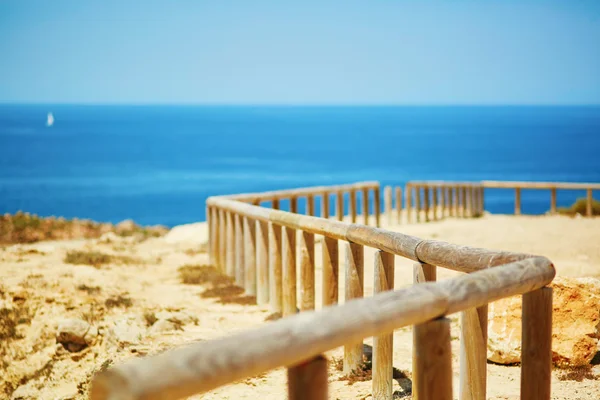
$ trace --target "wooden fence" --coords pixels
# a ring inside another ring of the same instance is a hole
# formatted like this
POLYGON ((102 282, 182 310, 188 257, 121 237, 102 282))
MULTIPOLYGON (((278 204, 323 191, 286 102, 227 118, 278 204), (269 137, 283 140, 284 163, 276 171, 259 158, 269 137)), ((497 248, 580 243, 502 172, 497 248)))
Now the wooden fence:
MULTIPOLYGON (((220 339, 192 344, 154 356, 132 360, 104 371, 93 378, 91 398, 96 400, 139 399, 177 399, 203 392, 280 367, 288 367, 288 398, 293 399, 327 399, 327 361, 321 356, 325 352, 344 345, 344 372, 349 373, 361 364, 363 338, 373 337, 373 399, 392 399, 392 380, 393 330, 413 324, 413 399, 453 399, 449 314, 461 313, 459 398, 465 399, 486 399, 487 304, 512 295, 523 295, 521 387, 521 399, 550 399, 552 292, 547 286, 556 275, 552 263, 544 257, 461 246, 410 236, 367 225, 379 225, 379 184, 368 183, 211 198, 206 202, 210 236, 209 253, 211 262, 231 277, 262 305, 268 305, 272 312, 281 312, 284 318, 255 329, 220 339), (414 260, 414 286, 394 291, 394 259, 394 255, 414 260), (322 302, 320 311, 315 311, 315 235, 322 236, 322 302), (364 299, 364 246, 377 249, 374 262, 374 295, 364 299), (345 253, 345 304, 338 306, 339 244, 345 253), (436 270, 440 267, 462 272, 458 277, 436 282, 436 270), (357 193, 362 195, 364 225, 356 223, 357 193), (368 219, 368 191, 375 191, 375 217, 368 219), (315 196, 323 196, 321 217, 313 216, 315 210, 310 205, 315 196), (308 198, 307 216, 295 212, 299 196, 308 198), (350 200, 350 222, 344 221, 342 198, 346 193, 350 200), (290 202, 290 213, 276 209, 283 199, 290 202), (337 206, 333 219, 328 203, 334 195, 337 206)), ((460 185, 469 213, 481 211, 480 185, 460 185)))

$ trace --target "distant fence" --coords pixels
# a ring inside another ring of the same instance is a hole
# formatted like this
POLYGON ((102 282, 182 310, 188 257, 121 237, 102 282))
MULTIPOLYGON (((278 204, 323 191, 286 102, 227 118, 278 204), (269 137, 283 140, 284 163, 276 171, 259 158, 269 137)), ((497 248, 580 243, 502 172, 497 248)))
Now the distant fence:
MULTIPOLYGON (((363 339, 373 336, 373 399, 392 399, 393 330, 413 324, 413 399, 453 399, 450 323, 446 315, 461 312, 459 397, 463 399, 486 399, 487 303, 515 295, 523 294, 521 388, 521 399, 550 399, 552 316, 552 289, 547 287, 556 274, 552 263, 544 257, 476 248, 423 239, 370 226, 379 224, 379 183, 368 182, 348 185, 209 198, 206 203, 210 236, 209 251, 211 263, 231 277, 261 304, 285 317, 255 329, 220 339, 188 345, 159 355, 132 360, 99 373, 92 382, 91 399, 176 399, 203 392, 280 367, 288 367, 288 398, 293 399, 327 399, 327 362, 321 354, 344 345, 343 372, 348 373, 358 368, 362 360, 363 339), (415 286, 394 291, 394 260, 394 254, 415 261, 413 272, 415 286), (377 249, 374 261, 374 295, 364 299, 364 246, 377 249), (344 252, 345 304, 338 306, 339 250, 340 243, 344 252), (315 269, 318 261, 322 270, 322 304, 315 302, 315 269), (437 266, 466 273, 454 278, 436 282, 437 266), (356 223, 357 193, 362 194, 364 225, 356 223), (307 215, 297 215, 295 206, 300 197, 308 198, 307 215), (375 191, 375 218, 368 218, 368 191, 375 191), (321 218, 314 216, 313 198, 323 196, 321 218), (322 235, 321 260, 315 261, 315 235, 322 235), (343 198, 349 196, 351 222, 344 222, 343 198), (276 209, 284 199, 290 202, 290 213, 276 209), (334 219, 328 205, 333 195, 337 204, 334 219)), ((465 200, 460 212, 476 213, 482 210, 481 184, 460 186, 457 196, 465 200)), ((444 203, 443 209, 457 211, 458 201, 444 203)), ((407 188, 421 188, 429 185, 411 184, 407 188)), ((389 200, 391 189, 387 189, 384 197, 389 200)))

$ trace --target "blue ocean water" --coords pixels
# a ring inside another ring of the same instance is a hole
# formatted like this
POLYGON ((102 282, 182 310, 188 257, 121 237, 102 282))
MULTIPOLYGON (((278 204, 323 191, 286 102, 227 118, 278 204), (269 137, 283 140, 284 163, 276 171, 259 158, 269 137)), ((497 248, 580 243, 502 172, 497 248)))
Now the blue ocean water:
MULTIPOLYGON (((383 184, 402 185, 409 180, 511 180, 600 182, 600 107, 257 107, 10 105, 0 105, 0 213, 26 211, 44 216, 52 215, 116 222, 130 217, 140 224, 162 224, 171 226, 205 219, 204 200, 211 195, 377 180, 383 184), (53 111, 56 123, 46 128, 46 115, 53 111)), ((513 212, 513 191, 487 190, 486 210, 496 213, 513 212)), ((524 213, 541 214, 549 209, 549 193, 545 191, 524 191, 522 200, 524 213)), ((568 205, 585 193, 559 190, 558 205, 568 205)))

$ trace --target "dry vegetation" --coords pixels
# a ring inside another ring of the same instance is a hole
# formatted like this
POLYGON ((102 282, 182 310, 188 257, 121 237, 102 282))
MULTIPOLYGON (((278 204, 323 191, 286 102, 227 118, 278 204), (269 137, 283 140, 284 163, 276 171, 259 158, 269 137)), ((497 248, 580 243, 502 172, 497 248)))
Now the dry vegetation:
POLYGON ((203 298, 216 298, 218 303, 223 304, 233 304, 248 305, 255 304, 256 300, 255 296, 244 295, 244 289, 234 284, 234 280, 230 277, 225 275, 213 266, 207 265, 185 265, 179 268, 180 281, 185 284, 207 285, 210 286, 199 295, 203 298))
MULTIPOLYGON (((574 204, 569 207, 560 207, 557 211, 561 214, 565 215, 574 216, 578 214, 581 215, 587 215, 587 198, 578 198, 574 204)), ((596 216, 600 216, 600 201, 594 199, 592 202, 592 215, 596 216)))
POLYGON ((162 226, 142 227, 129 220, 114 225, 109 223, 99 223, 89 220, 80 220, 76 219, 68 220, 62 218, 51 217, 43 218, 33 214, 18 212, 13 215, 7 214, 0 216, 0 244, 31 243, 46 240, 60 240, 90 238, 97 238, 106 233, 113 232, 120 236, 137 236, 142 239, 161 236, 168 232, 167 228, 162 226))
POLYGON ((103 265, 108 264, 117 264, 121 265, 136 264, 142 264, 140 260, 128 256, 114 255, 108 254, 97 251, 74 250, 69 252, 68 251, 63 261, 68 264, 81 265, 89 265, 98 268, 103 265))

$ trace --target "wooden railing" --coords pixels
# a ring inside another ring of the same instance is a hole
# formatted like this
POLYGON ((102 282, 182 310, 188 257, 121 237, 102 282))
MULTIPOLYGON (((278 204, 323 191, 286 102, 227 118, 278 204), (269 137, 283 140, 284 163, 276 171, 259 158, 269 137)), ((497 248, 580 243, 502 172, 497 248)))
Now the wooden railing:
POLYGON ((209 254, 212 263, 230 276, 250 294, 256 294, 258 304, 268 305, 272 312, 281 312, 284 318, 259 328, 220 339, 189 345, 154 356, 129 361, 98 374, 92 382, 91 399, 176 399, 211 390, 225 384, 281 367, 288 367, 288 398, 293 399, 327 399, 327 363, 321 354, 344 345, 344 371, 349 374, 361 364, 363 338, 373 337, 373 399, 392 399, 392 380, 393 330, 413 324, 413 399, 453 399, 449 316, 461 312, 459 399, 486 399, 487 304, 509 296, 523 294, 521 388, 521 399, 550 399, 552 290, 547 287, 556 274, 552 263, 544 257, 474 248, 419 238, 370 226, 343 221, 343 207, 337 207, 336 220, 329 218, 327 206, 322 218, 312 216, 310 205, 305 216, 294 212, 298 197, 328 196, 349 192, 351 220, 356 220, 356 193, 379 189, 377 182, 350 185, 212 198, 206 202, 210 237, 209 254), (394 254, 415 261, 413 272, 415 286, 394 291, 394 254), (374 296, 364 299, 364 245, 377 249, 374 261, 374 296), (322 300, 319 308, 315 300, 315 235, 321 235, 322 300), (345 304, 338 306, 339 242, 343 244, 345 256, 345 304), (436 283, 437 266, 466 273, 436 283), (291 212, 277 211, 278 201, 289 198, 291 212), (263 202, 270 202, 271 208, 258 206, 263 202))

